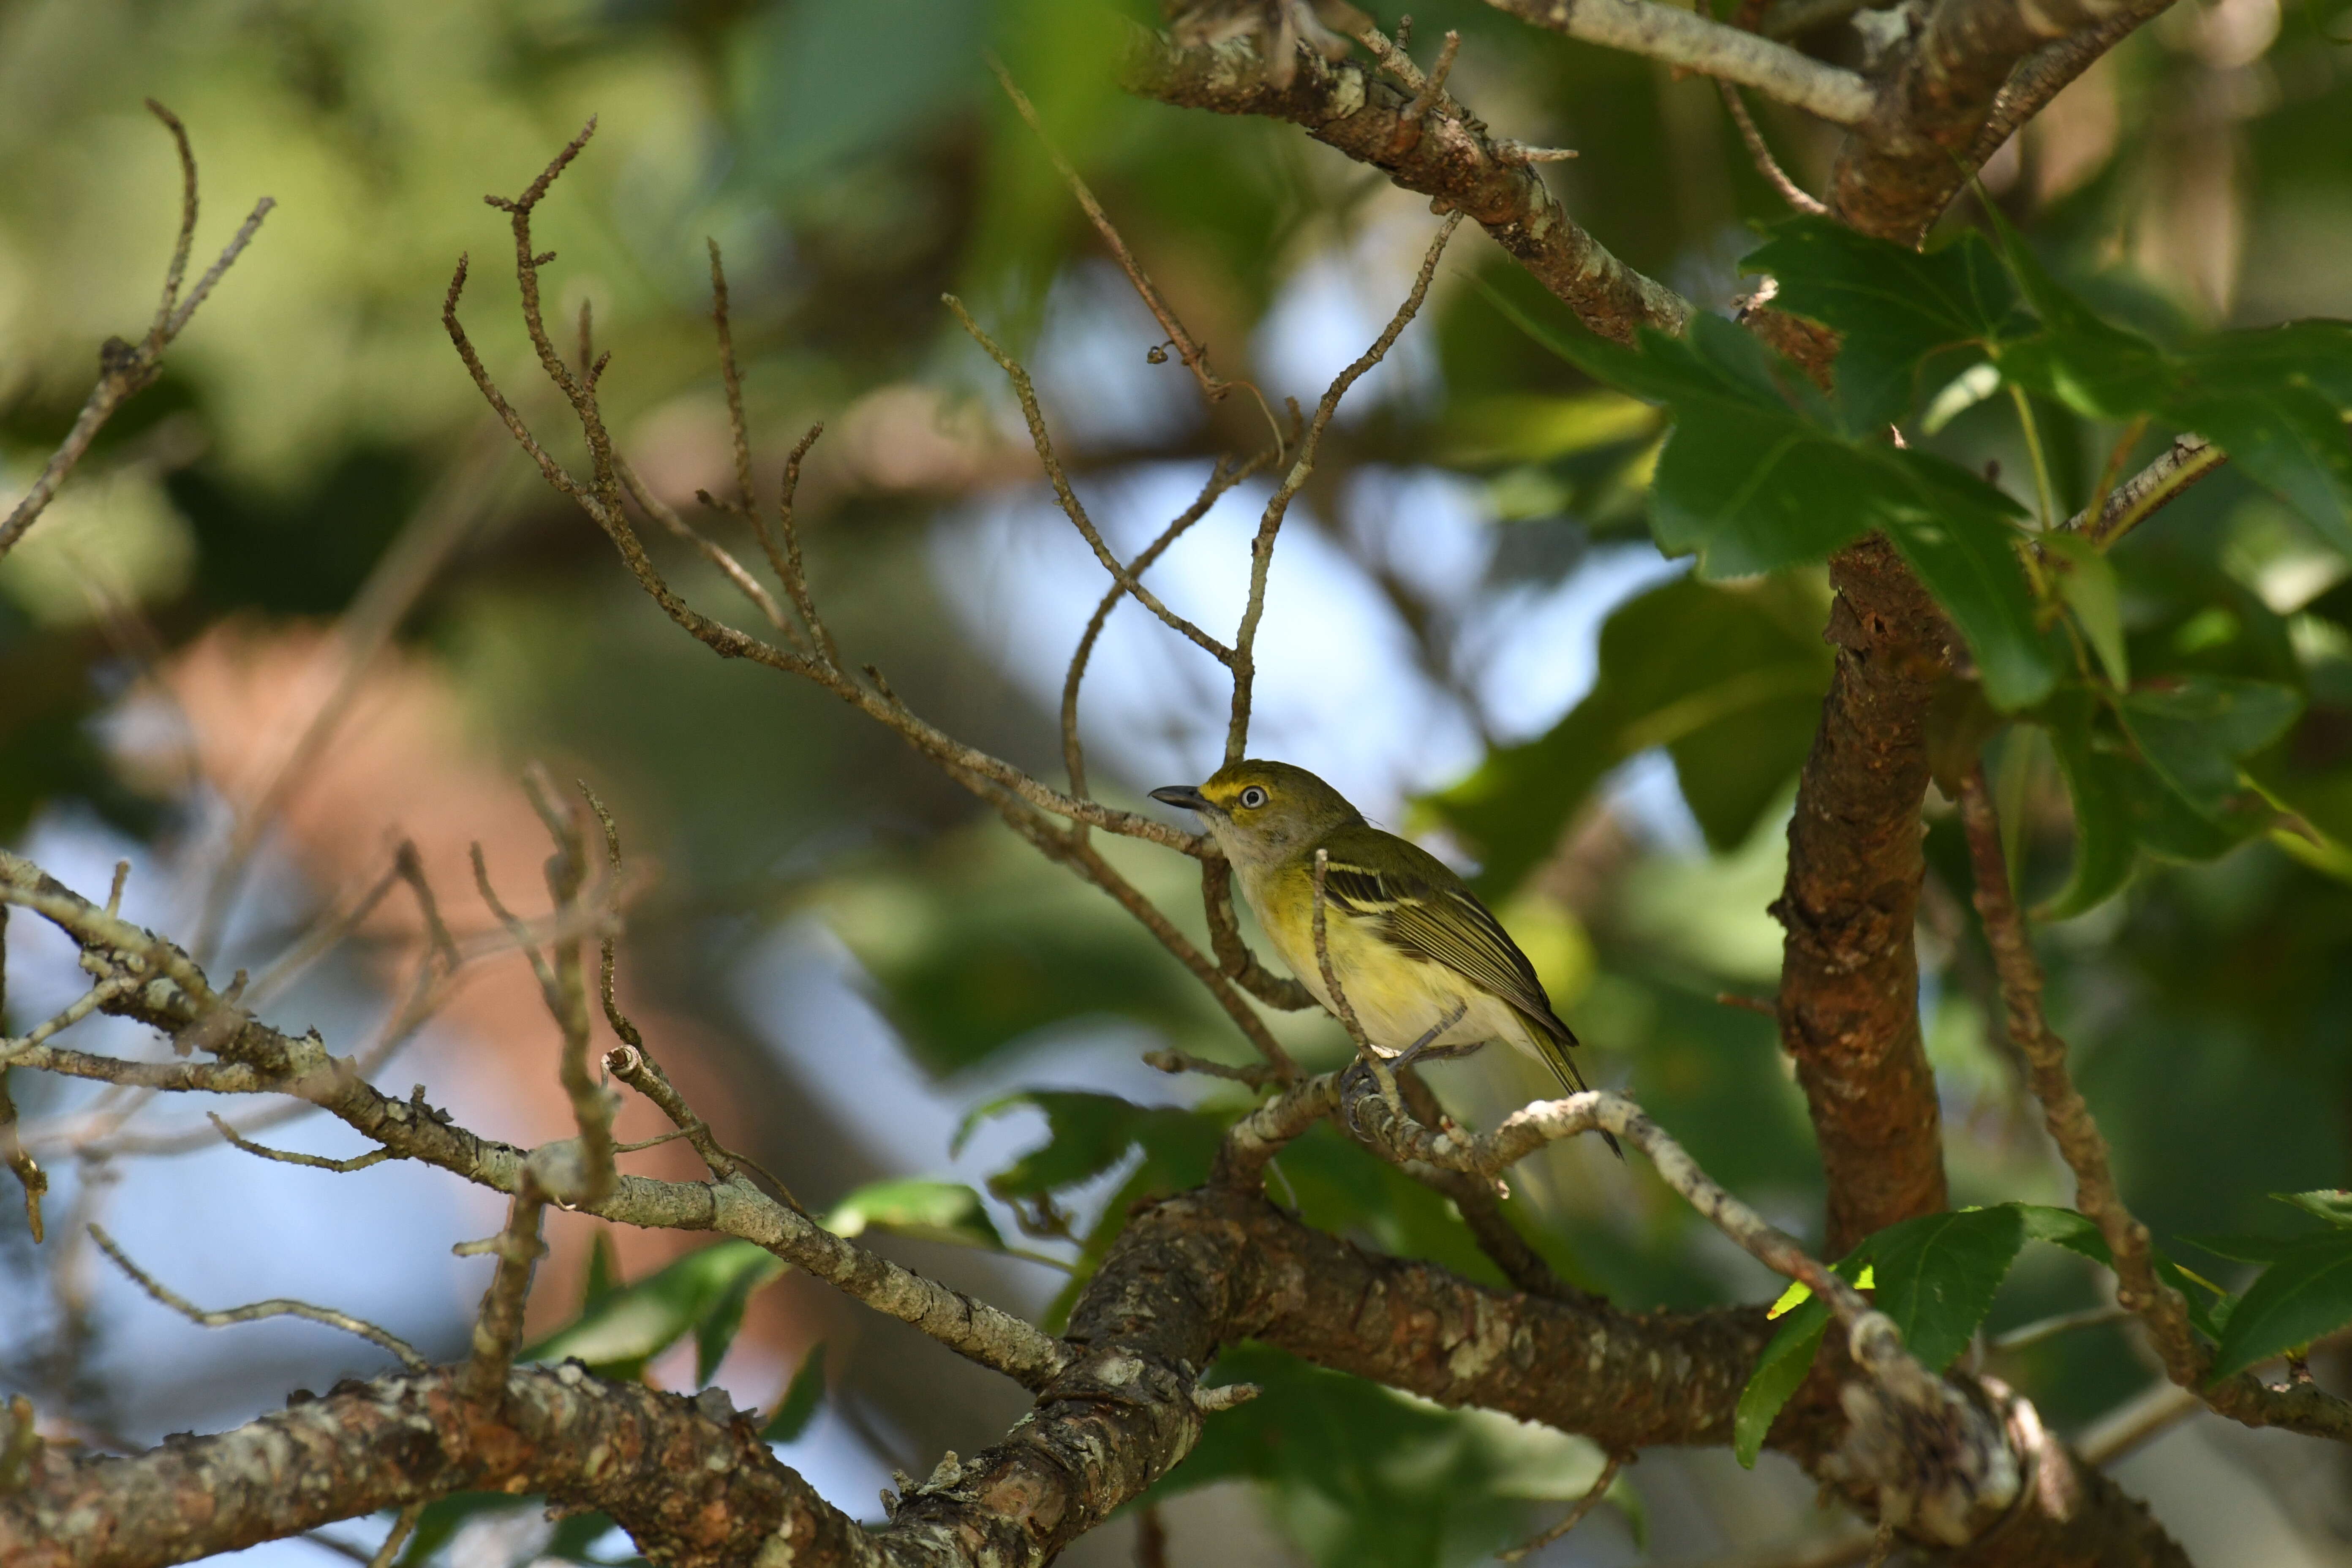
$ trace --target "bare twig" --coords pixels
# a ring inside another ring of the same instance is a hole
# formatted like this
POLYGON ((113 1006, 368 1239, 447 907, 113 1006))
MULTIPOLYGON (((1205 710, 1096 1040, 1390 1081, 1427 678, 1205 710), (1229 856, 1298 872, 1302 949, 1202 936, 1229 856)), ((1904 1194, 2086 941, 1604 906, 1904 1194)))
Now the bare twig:
MULTIPOLYGON (((1361 1060, 1379 1073, 1386 1068, 1385 1060, 1372 1045, 1362 1027, 1339 978, 1328 951, 1326 889, 1328 867, 1328 851, 1319 847, 1315 851, 1311 918, 1312 941, 1320 978, 1332 1013, 1346 1029, 1361 1060)), ((1383 1081, 1383 1092, 1392 1100, 1397 1096, 1393 1081, 1383 1081)))
POLYGON ((2111 489, 2093 517, 2089 509, 2069 520, 2064 526, 2105 549, 2228 461, 2227 454, 2198 435, 2185 434, 2175 438, 2165 452, 2132 478, 2111 489))
POLYGON ((1163 623, 1226 666, 1234 664, 1234 652, 1185 617, 1177 615, 1136 580, 1132 569, 1118 561, 1074 491, 1054 446, 1027 371, 977 324, 958 297, 944 294, 941 299, 966 331, 1006 375, 1013 389, 1036 452, 1061 508, 1116 583, 1163 623))
POLYGON ((1192 337, 1156 289, 1084 180, 1046 132, 1033 105, 999 58, 991 51, 986 61, 1024 121, 1037 139, 1088 219, 1173 347, 1181 363, 1193 374, 1205 400, 1221 401, 1237 387, 1249 391, 1274 430, 1276 461, 1284 449, 1283 432, 1263 394, 1253 383, 1227 381, 1209 371, 1206 347, 1192 337))
POLYGON ((426 1504, 421 1501, 411 1503, 402 1510, 383 1542, 368 1562, 368 1568, 391 1568, 420 1521, 426 1504))
MULTIPOLYGON (((1399 122, 1392 148, 1397 154, 1407 151, 1420 137, 1423 119, 1433 107, 1450 101, 1445 93, 1445 82, 1454 63, 1461 43, 1459 32, 1450 28, 1444 36, 1439 53, 1431 69, 1413 87, 1413 95, 1399 115, 1399 122)), ((1404 58, 1401 48, 1393 58, 1404 58)), ((1393 66, 1390 58, 1382 63, 1393 66)))
POLYGON ((495 479, 507 453, 491 439, 476 439, 467 458, 450 470, 408 521, 373 567, 335 626, 331 655, 317 661, 320 673, 332 676, 291 746, 279 754, 265 778, 236 809, 235 823, 208 882, 190 947, 200 962, 209 962, 256 850, 340 730, 383 654, 443 566, 484 517, 496 499, 495 479))
POLYGON ((1283 1011, 1301 1011, 1318 1005, 1307 988, 1295 977, 1280 975, 1266 968, 1244 942, 1231 894, 1231 865, 1220 856, 1202 861, 1202 897, 1212 943, 1221 971, 1262 1003, 1283 1011))
MULTIPOLYGON (((576 416, 592 457, 591 475, 585 482, 571 475, 539 441, 491 378, 457 317, 468 265, 462 258, 445 298, 443 325, 478 388, 552 488, 579 505, 607 536, 641 587, 683 629, 723 658, 742 658, 810 680, 890 728, 969 787, 975 780, 1008 789, 1036 808, 1197 856, 1206 853, 1206 840, 1148 817, 1075 799, 1050 789, 1012 764, 958 741, 919 718, 881 687, 860 686, 831 660, 831 640, 815 628, 829 655, 822 659, 770 644, 702 614, 679 596, 647 555, 624 510, 615 452, 591 387, 565 367, 554 351, 540 316, 538 268, 551 258, 530 250, 530 213, 593 132, 593 121, 556 157, 519 199, 488 198, 512 215, 526 331, 540 353, 541 364, 576 416)), ((797 605, 807 607, 794 574, 786 574, 797 605)))
MULTIPOLYGON (((5 1163, 21 1184, 28 1230, 37 1246, 45 1239, 41 1201, 48 1187, 48 1177, 19 1138, 18 1111, 9 1089, 7 1068, 0 1064, 0 1163, 5 1163)), ((5 905, 0 905, 0 934, 5 934, 5 905)), ((0 964, 5 964, 5 942, 0 942, 0 964)))
POLYGON ((289 1315, 338 1329, 369 1340, 396 1357, 412 1372, 422 1371, 429 1364, 413 1346, 382 1328, 341 1311, 285 1299, 276 1299, 233 1309, 207 1312, 168 1289, 132 1263, 106 1231, 94 1223, 87 1226, 89 1237, 111 1261, 154 1300, 201 1326, 214 1328, 289 1315))
POLYGON ((487 1404, 503 1392, 521 1338, 523 1313, 536 1262, 547 1250, 539 1232, 547 1199, 529 1175, 512 1197, 507 1225, 499 1237, 487 1243, 461 1244, 460 1254, 488 1250, 499 1258, 493 1279, 483 1298, 473 1333, 472 1354, 458 1388, 462 1396, 476 1404, 487 1404))
POLYGON ((198 205, 196 166, 184 124, 168 110, 151 98, 145 104, 172 134, 181 162, 184 186, 181 222, 153 321, 142 342, 135 346, 118 337, 108 339, 100 351, 101 374, 73 426, 30 489, 0 524, 0 558, 7 554, 47 508, 58 490, 120 405, 152 383, 159 373, 161 356, 250 241, 275 202, 263 196, 226 247, 183 301, 178 295, 192 246, 198 205))
POLYGON ((1959 805, 1976 879, 1975 900, 1995 963, 2011 1037, 2029 1064, 2029 1082, 2042 1108, 2048 1131, 2076 1180, 2075 1207, 2096 1224, 2112 1256, 2118 1305, 2138 1316, 2171 1381, 2200 1394, 2213 1408, 2250 1426, 2281 1425, 2317 1435, 2352 1437, 2352 1405, 2309 1384, 2274 1391, 2248 1372, 2210 1382, 2212 1355, 2192 1330, 2182 1295, 2156 1275, 2148 1229, 2126 1206, 2116 1184, 2104 1135, 2070 1076, 2065 1042, 2049 1028, 2042 1004, 2042 973, 2011 889, 1998 820, 1980 763, 1962 779, 1959 805))
POLYGON ((1987 1350, 1998 1352, 2025 1349, 2074 1330, 2128 1321, 2135 1315, 2122 1307, 2101 1307, 2047 1317, 2006 1331, 1985 1342, 1987 1350))
MULTIPOLYGON (((616 455, 615 467, 625 490, 644 512, 672 535, 685 542, 731 583, 771 625, 784 635, 796 650, 807 655, 814 649, 800 626, 793 623, 767 588, 727 549, 698 531, 646 486, 632 465, 616 455)), ((705 492, 697 492, 708 504, 719 505, 705 492)))
POLYGON ((276 1150, 250 1142, 243 1137, 216 1113, 207 1111, 206 1116, 222 1138, 241 1151, 270 1161, 325 1170, 338 1173, 348 1173, 367 1168, 395 1157, 392 1150, 380 1148, 361 1155, 340 1160, 288 1151, 276 1150))
POLYGON ((1807 192, 1783 170, 1772 153, 1738 89, 1730 81, 1718 79, 1717 84, 1726 109, 1736 126, 1759 172, 1795 211, 1812 216, 1826 216, 1830 210, 1827 205, 1807 192))
MULTIPOLYGON (((1111 614, 1124 595, 1124 588, 1116 582, 1098 603, 1073 654, 1064 682, 1060 715, 1064 753, 1071 796, 1082 799, 1089 797, 1077 722, 1080 689, 1095 647, 1111 614)), ((1174 519, 1129 565, 1129 574, 1138 577, 1210 510, 1223 495, 1277 458, 1277 452, 1262 452, 1238 467, 1219 460, 1196 500, 1174 519)), ((1087 825, 1076 822, 1071 831, 1083 836, 1087 825)))
POLYGON ((576 927, 574 933, 554 942, 552 952, 553 989, 549 1004, 562 1036, 558 1077, 572 1107, 585 1164, 585 1185, 576 1198, 566 1193, 566 1200, 593 1204, 608 1195, 616 1178, 612 1131, 614 1100, 589 1072, 590 1020, 579 930, 589 905, 583 895, 588 863, 584 826, 580 812, 561 795, 542 766, 533 763, 523 773, 526 791, 555 843, 556 852, 545 864, 545 879, 557 917, 576 927))
POLYGON ((1233 675, 1233 701, 1225 752, 1226 763, 1240 760, 1246 748, 1255 673, 1254 647, 1264 610, 1265 589, 1276 539, 1289 505, 1312 474, 1322 437, 1349 389, 1383 358, 1422 307, 1440 258, 1464 216, 1458 211, 1447 215, 1429 247, 1407 297, 1371 345, 1335 377, 1318 403, 1295 459, 1264 510, 1253 542, 1248 595, 1233 648, 1225 660, 1233 675))
POLYGON ((1592 1484, 1559 1522, 1526 1542, 1497 1553, 1498 1559, 1506 1563, 1518 1563, 1569 1533, 1604 1500, 1624 1463, 1622 1455, 1611 1454, 1592 1484))
POLYGON ((1858 73, 1825 64, 1772 39, 1715 21, 1706 15, 1650 0, 1612 0, 1609 5, 1560 4, 1559 0, 1487 0, 1496 8, 1587 43, 1649 58, 1678 68, 1751 88, 1836 124, 1853 125, 1869 114, 1876 99, 1868 81, 1858 73))

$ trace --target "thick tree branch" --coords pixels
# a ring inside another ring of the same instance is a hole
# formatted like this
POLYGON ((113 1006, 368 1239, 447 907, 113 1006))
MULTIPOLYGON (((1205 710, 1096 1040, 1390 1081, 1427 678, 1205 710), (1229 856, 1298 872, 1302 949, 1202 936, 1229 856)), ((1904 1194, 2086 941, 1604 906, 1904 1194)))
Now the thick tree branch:
POLYGON ((1801 774, 1784 890, 1770 909, 1787 931, 1778 1007, 1781 1040, 1795 1060, 1817 1134, 1830 1197, 1824 1251, 1834 1258, 1885 1225, 1947 1206, 1938 1105, 1918 1023, 1915 914, 1924 870, 1919 812, 1929 777, 1924 726, 1929 698, 1948 671, 1948 628, 1939 612, 1890 545, 1875 537, 1840 552, 1830 567, 1836 595, 1825 637, 1839 651, 1814 745, 1801 774))
POLYGON ((1914 244, 2003 138, 2098 54, 2171 4, 2171 0, 1937 0, 1881 86, 1874 110, 1853 128, 1841 150, 1833 176, 1832 205, 1841 217, 1868 234, 1914 244), (1989 125, 2006 125, 1983 146, 1989 125))
POLYGON ((1123 74, 1129 90, 1177 106, 1287 120, 1350 157, 1380 169, 1395 184, 1467 215, 1596 332, 1622 342, 1643 325, 1675 333, 1688 321, 1692 307, 1671 289, 1627 267, 1572 220, 1522 155, 1516 160, 1474 119, 1433 116, 1407 120, 1414 96, 1354 61, 1333 64, 1303 53, 1286 84, 1278 84, 1248 38, 1183 49, 1160 35, 1137 32, 1123 74))
POLYGON ((1666 64, 1755 89, 1839 125, 1853 125, 1871 114, 1874 97, 1870 84, 1861 74, 1824 63, 1762 35, 1717 22, 1705 14, 1647 0, 1489 0, 1488 5, 1529 23, 1588 43, 1658 60, 1666 64))

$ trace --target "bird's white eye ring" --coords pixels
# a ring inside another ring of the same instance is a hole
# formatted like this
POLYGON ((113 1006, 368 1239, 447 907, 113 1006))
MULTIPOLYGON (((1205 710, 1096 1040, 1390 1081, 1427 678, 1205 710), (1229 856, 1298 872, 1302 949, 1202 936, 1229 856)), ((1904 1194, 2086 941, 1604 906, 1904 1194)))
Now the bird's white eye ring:
POLYGON ((1238 797, 1239 803, 1244 809, 1256 809, 1265 805, 1268 797, 1265 789, 1253 785, 1244 789, 1238 797))

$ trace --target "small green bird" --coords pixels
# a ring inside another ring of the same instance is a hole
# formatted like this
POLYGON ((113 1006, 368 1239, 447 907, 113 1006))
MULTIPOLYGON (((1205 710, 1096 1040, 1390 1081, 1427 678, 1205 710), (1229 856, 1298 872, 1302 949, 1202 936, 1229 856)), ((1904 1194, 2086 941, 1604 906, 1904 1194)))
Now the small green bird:
POLYGON ((1154 789, 1152 799, 1198 812, 1235 871, 1242 892, 1279 957, 1327 1009, 1336 1011, 1323 981, 1313 938, 1315 857, 1325 850, 1325 946, 1341 990, 1373 1050, 1400 1066, 1420 1057, 1464 1055, 1489 1040, 1502 1039, 1545 1062, 1571 1093, 1588 1087, 1569 1055, 1577 1037, 1556 1015, 1531 963, 1457 874, 1417 845, 1372 826, 1344 797, 1317 775, 1287 763, 1247 759, 1228 764, 1202 784, 1154 789))

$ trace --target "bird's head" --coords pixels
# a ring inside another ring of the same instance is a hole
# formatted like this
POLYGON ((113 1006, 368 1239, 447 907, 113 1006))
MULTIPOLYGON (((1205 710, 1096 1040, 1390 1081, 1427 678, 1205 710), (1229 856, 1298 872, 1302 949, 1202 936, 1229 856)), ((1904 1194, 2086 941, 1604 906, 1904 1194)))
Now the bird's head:
POLYGON ((1163 787, 1150 792, 1155 800, 1197 812, 1228 859, 1241 867, 1276 864, 1306 852, 1338 826, 1362 820, 1360 813, 1330 785, 1307 770, 1278 762, 1246 759, 1227 764, 1201 785, 1163 787))

